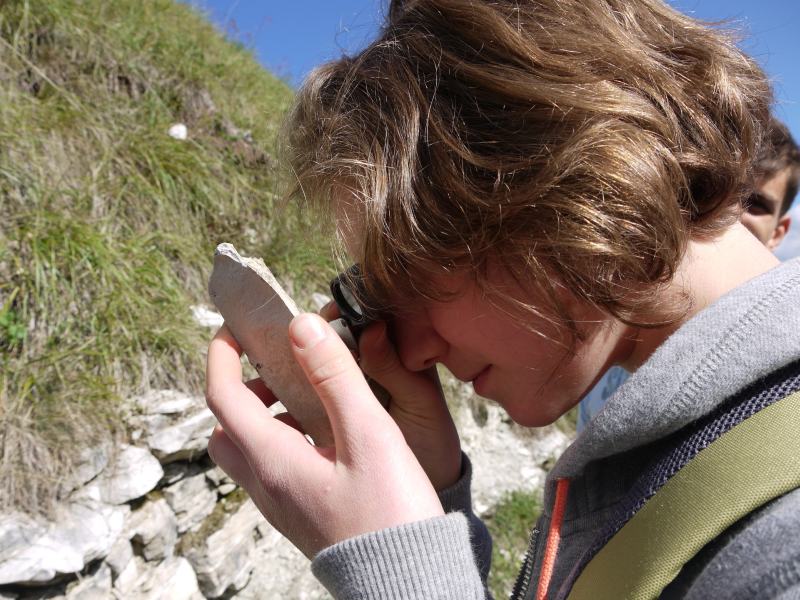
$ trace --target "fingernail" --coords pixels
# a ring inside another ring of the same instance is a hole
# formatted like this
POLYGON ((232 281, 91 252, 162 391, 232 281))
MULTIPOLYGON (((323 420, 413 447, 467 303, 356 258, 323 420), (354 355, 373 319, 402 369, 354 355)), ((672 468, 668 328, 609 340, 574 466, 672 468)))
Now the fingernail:
POLYGON ((327 335, 322 322, 318 319, 320 318, 307 314, 296 317, 292 330, 294 342, 300 349, 311 349, 327 335))

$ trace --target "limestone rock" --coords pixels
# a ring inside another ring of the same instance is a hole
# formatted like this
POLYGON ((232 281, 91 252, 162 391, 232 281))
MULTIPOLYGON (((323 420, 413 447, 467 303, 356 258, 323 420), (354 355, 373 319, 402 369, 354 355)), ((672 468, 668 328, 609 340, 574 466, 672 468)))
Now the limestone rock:
POLYGON ((208 598, 217 598, 226 593, 242 590, 247 583, 254 566, 252 555, 255 549, 255 539, 256 527, 264 519, 254 504, 248 499, 219 528, 200 543, 186 551, 186 556, 194 568, 202 593, 208 598))
POLYGON ((116 579, 128 566, 134 557, 132 545, 127 537, 124 536, 117 539, 114 543, 104 562, 110 567, 112 576, 116 579))
MULTIPOLYGON (((466 409, 458 411, 454 418, 460 434, 462 446, 473 464, 473 507, 477 515, 484 514, 495 506, 506 493, 517 490, 535 491, 542 488, 546 474, 545 465, 557 458, 570 442, 570 438, 554 425, 535 429, 523 428, 514 424, 502 408, 475 396, 469 385, 458 383, 457 387, 458 403, 466 409)), ((450 383, 451 392, 454 384, 450 383)))
POLYGON ((196 576, 190 564, 184 557, 171 557, 160 563, 153 569, 148 569, 143 572, 129 593, 125 596, 126 600, 203 600, 199 590, 196 576))
POLYGON ((327 417, 313 389, 293 355, 288 337, 288 327, 291 320, 299 312, 294 302, 282 288, 262 260, 240 256, 231 244, 224 243, 218 246, 215 253, 213 270, 209 283, 209 292, 214 303, 224 318, 226 324, 242 347, 250 362, 268 386, 319 446, 332 444, 332 435, 327 417))
POLYGON ((108 504, 117 505, 139 498, 155 488, 163 474, 163 470, 158 460, 145 448, 127 445, 122 445, 112 457, 110 463, 98 477, 87 486, 74 493, 72 497, 77 500, 87 498, 108 504))
POLYGON ((199 523, 213 511, 217 498, 216 492, 210 488, 203 472, 184 479, 163 489, 164 496, 177 517, 178 532, 183 533, 199 523))
POLYGON ((200 326, 217 329, 225 323, 222 315, 203 306, 197 305, 191 307, 194 319, 200 326))
POLYGON ((145 502, 143 506, 132 513, 127 524, 128 535, 134 545, 140 548, 142 556, 149 561, 161 560, 172 556, 177 539, 177 528, 178 524, 176 516, 165 499, 161 498, 157 500, 145 502))
POLYGON ((237 489, 237 485, 233 483, 227 484, 222 484, 217 490, 220 496, 226 496, 233 492, 237 489))
POLYGON ((182 123, 174 123, 168 130, 168 135, 173 138, 182 141, 187 139, 188 135, 188 130, 186 125, 182 123))
POLYGON ((236 600, 260 600, 276 598, 294 598, 306 600, 330 600, 331 596, 312 574, 308 559, 283 536, 263 520, 259 527, 266 534, 257 542, 253 560, 256 566, 251 575, 248 585, 235 596, 236 600))
POLYGON ((59 492, 60 497, 66 496, 71 492, 95 478, 108 465, 110 453, 110 448, 105 445, 99 445, 92 448, 87 448, 80 452, 78 464, 73 468, 70 474, 61 485, 59 492))
POLYGON ((111 597, 112 581, 111 569, 108 565, 102 564, 95 573, 78 581, 71 584, 67 587, 66 600, 106 600, 111 597))
POLYGON ((120 598, 129 598, 136 588, 140 578, 143 577, 147 569, 146 563, 142 557, 134 556, 119 573, 114 575, 114 585, 115 597, 120 598))
POLYGON ((164 474, 159 482, 159 487, 165 487, 173 484, 183 479, 208 471, 208 468, 203 461, 178 461, 162 465, 164 474))
POLYGON ((168 390, 160 390, 151 392, 135 401, 142 414, 130 419, 131 424, 142 429, 144 440, 154 455, 164 464, 180 460, 190 460, 206 453, 210 435, 216 423, 215 417, 207 407, 203 398, 199 396, 192 396, 168 390))
POLYGON ((126 506, 110 506, 88 501, 57 506, 53 523, 37 520, 17 514, 7 515, 0 519, 0 585, 13 583, 32 584, 43 584, 63 575, 80 572, 89 562, 106 556, 123 529, 125 519, 130 509, 126 506))

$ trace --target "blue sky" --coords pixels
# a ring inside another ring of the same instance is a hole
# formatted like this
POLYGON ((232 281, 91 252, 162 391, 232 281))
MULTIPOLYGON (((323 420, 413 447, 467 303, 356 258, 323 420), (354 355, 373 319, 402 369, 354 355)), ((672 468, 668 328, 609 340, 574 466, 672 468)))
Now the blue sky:
MULTIPOLYGON (((343 52, 356 51, 375 35, 386 0, 185 0, 202 9, 219 28, 252 48, 259 61, 276 74, 296 87, 314 66, 337 57, 343 52)), ((800 0, 669 0, 676 8, 699 19, 712 20, 733 19, 746 36, 741 46, 762 65, 773 81, 777 98, 776 115, 787 123, 796 139, 800 138, 800 0)), ((796 202, 793 212, 795 227, 782 255, 800 255, 800 203, 796 202)))

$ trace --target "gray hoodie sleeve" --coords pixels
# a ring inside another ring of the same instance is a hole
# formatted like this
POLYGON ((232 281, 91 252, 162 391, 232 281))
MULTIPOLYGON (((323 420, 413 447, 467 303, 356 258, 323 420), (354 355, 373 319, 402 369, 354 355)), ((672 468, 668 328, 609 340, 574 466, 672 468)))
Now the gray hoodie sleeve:
POLYGON ((373 598, 407 600, 447 599, 458 600, 484 599, 490 597, 485 584, 491 560, 491 539, 485 526, 472 512, 470 494, 471 465, 467 457, 463 455, 462 474, 458 482, 440 493, 440 499, 447 515, 366 534, 345 540, 321 551, 312 562, 312 572, 337 600, 364 600, 373 598))

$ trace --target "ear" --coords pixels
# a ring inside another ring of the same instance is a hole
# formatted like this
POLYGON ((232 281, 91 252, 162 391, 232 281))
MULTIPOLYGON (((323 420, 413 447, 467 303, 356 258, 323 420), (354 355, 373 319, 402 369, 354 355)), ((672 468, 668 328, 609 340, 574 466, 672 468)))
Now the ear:
POLYGON ((791 223, 791 217, 787 214, 780 217, 770 239, 766 243, 767 248, 773 251, 778 247, 785 237, 789 230, 791 223))

